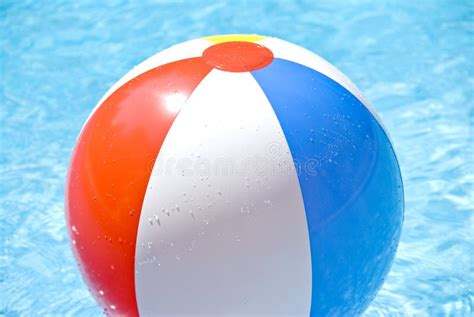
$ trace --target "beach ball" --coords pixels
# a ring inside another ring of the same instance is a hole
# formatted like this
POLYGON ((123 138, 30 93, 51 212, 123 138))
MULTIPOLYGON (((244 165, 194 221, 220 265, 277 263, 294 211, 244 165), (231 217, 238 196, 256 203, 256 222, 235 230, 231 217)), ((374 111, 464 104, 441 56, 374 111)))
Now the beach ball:
POLYGON ((389 270, 398 244, 403 214, 403 190, 399 167, 391 142, 380 120, 356 87, 336 68, 320 57, 301 47, 275 38, 253 35, 223 35, 192 40, 169 48, 147 59, 119 80, 101 99, 83 127, 73 152, 66 183, 66 218, 73 251, 84 279, 94 297, 108 314, 129 316, 228 315, 355 316, 363 312, 381 286, 389 270))

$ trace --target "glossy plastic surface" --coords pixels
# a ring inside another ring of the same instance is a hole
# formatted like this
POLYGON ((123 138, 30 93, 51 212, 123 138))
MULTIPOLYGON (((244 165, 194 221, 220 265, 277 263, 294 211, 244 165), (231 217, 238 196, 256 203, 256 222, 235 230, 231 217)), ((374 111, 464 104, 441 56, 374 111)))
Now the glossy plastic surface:
MULTIPOLYGON (((283 250, 274 235, 281 237, 293 228, 307 229, 309 243, 293 231, 285 241, 298 241, 299 263, 308 263, 305 269, 296 269, 302 278, 291 278, 279 284, 291 285, 302 301, 290 301, 297 311, 309 311, 312 316, 341 315, 358 315, 366 308, 382 283, 390 267, 398 242, 403 214, 403 192, 398 163, 385 131, 363 102, 347 88, 327 66, 324 73, 295 62, 275 57, 270 49, 257 43, 235 41, 215 44, 203 50, 203 55, 166 64, 147 71, 130 80, 106 98, 93 114, 80 135, 71 164, 67 184, 66 212, 75 254, 87 282, 100 304, 114 314, 137 315, 142 306, 137 307, 137 296, 148 314, 165 307, 171 313, 186 296, 200 304, 206 300, 209 305, 200 308, 215 309, 212 300, 222 297, 220 302, 227 302, 228 293, 218 291, 216 296, 208 297, 222 286, 193 297, 192 291, 185 296, 173 295, 179 278, 194 272, 174 264, 168 274, 160 275, 155 270, 135 269, 137 264, 158 261, 150 258, 151 250, 135 254, 138 235, 142 244, 158 245, 167 239, 154 237, 156 227, 151 228, 157 217, 155 209, 176 209, 174 193, 184 191, 182 174, 165 177, 151 174, 156 159, 172 125, 176 130, 170 137, 166 152, 181 158, 194 147, 213 148, 212 161, 234 151, 245 120, 253 127, 243 139, 244 147, 228 159, 251 156, 252 145, 257 154, 274 144, 287 149, 288 164, 295 163, 298 182, 278 181, 267 188, 280 189, 268 199, 261 191, 255 202, 275 201, 273 212, 281 211, 286 225, 266 237, 271 247, 262 248, 270 253, 266 260, 274 258, 283 250), (213 68, 216 82, 211 84, 206 79, 190 105, 195 115, 182 116, 179 124, 173 125, 183 104, 213 68), (278 199, 295 202, 301 193, 302 199, 297 208, 277 206, 278 199), (171 298, 157 308, 153 295, 160 293, 171 298), (267 118, 259 124, 256 110, 265 105, 267 118), (230 121, 212 134, 208 123, 223 124, 223 117, 230 121), (147 201, 145 218, 141 217, 143 201, 147 201), (263 127, 271 122, 272 126, 266 136, 263 127), (295 219, 306 219, 307 227, 300 221, 295 226, 295 219), (140 285, 134 284, 138 273, 140 285)), ((223 260, 202 270, 213 274, 226 267, 226 260, 239 253, 226 254, 234 245, 219 236, 200 250, 208 250, 187 263, 193 267, 204 265, 209 258, 223 256, 223 260)), ((199 216, 181 214, 171 218, 173 224, 166 228, 176 244, 193 231, 176 224, 193 220, 191 227, 201 231, 194 222, 199 216)), ((229 225, 232 231, 242 215, 240 208, 227 209, 229 201, 212 216, 216 219, 225 211, 233 216, 209 230, 208 234, 217 234, 229 225)), ((219 312, 254 310, 269 311, 268 301, 255 299, 242 304, 238 301, 220 308, 219 312)), ((225 187, 237 206, 246 205, 252 196, 236 189, 247 182, 228 179, 225 187)), ((252 256, 243 255, 237 260, 267 262, 252 255, 264 253, 258 247, 259 234, 254 234, 253 243, 246 249, 252 256)), ((219 278, 219 282, 230 279, 235 291, 245 289, 245 277, 235 278, 230 273, 219 278)), ((209 184, 203 191, 193 190, 199 204, 190 208, 199 210, 209 198, 209 184)), ((280 272, 277 265, 266 265, 259 271, 269 275, 290 276, 290 268, 280 272)), ((262 233, 277 222, 276 213, 273 218, 261 219, 262 233)), ((176 261, 176 255, 171 255, 165 253, 155 257, 164 263, 176 261)), ((194 279, 194 289, 199 291, 209 286, 194 279)), ((300 57, 300 51, 293 48, 293 57, 300 57)), ((212 210, 218 203, 208 202, 208 209, 212 210)), ((248 174, 247 179, 260 177, 248 174)))
POLYGON ((273 63, 253 74, 270 101, 282 127, 299 173, 299 179, 306 211, 311 247, 313 267, 312 316, 355 316, 364 311, 381 285, 391 265, 399 239, 403 214, 403 193, 399 167, 387 136, 376 120, 363 104, 338 83, 314 70, 296 63, 280 59, 274 59, 273 63))
POLYGON ((200 81, 211 69, 201 58, 194 58, 167 64, 151 70, 137 77, 115 91, 97 110, 86 125, 78 140, 71 162, 66 187, 66 216, 75 255, 84 277, 94 296, 104 308, 114 314, 132 316, 138 315, 135 295, 134 274, 134 266, 135 246, 141 209, 147 184, 158 152, 167 133, 182 105, 200 81))

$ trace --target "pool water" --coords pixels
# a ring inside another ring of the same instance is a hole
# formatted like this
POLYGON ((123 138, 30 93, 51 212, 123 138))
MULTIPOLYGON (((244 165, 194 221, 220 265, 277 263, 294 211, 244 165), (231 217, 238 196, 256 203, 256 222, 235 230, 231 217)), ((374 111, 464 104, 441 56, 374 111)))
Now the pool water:
POLYGON ((305 47, 326 58, 353 80, 377 109, 394 142, 404 179, 406 206, 404 226, 397 255, 389 277, 364 316, 472 316, 474 312, 474 129, 474 1, 329 1, 316 4, 311 1, 304 2, 234 1, 180 2, 176 3, 107 1, 6 1, 0 3, 1 86, 0 97, 0 193, 1 273, 0 316, 100 316, 101 310, 89 294, 73 259, 65 227, 63 204, 65 175, 73 146, 81 127, 95 104, 110 86, 131 68, 147 57, 173 44, 207 35, 227 33, 256 33, 280 37, 305 47))

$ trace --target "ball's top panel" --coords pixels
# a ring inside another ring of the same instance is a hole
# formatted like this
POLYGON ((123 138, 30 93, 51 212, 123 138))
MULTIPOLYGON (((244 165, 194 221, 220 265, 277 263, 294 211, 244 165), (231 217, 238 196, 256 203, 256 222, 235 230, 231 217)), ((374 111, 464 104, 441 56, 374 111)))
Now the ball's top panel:
POLYGON ((264 46, 252 42, 234 41, 216 44, 206 49, 203 53, 204 60, 210 65, 220 70, 230 72, 248 72, 257 70, 267 66, 273 61, 273 52, 264 46))

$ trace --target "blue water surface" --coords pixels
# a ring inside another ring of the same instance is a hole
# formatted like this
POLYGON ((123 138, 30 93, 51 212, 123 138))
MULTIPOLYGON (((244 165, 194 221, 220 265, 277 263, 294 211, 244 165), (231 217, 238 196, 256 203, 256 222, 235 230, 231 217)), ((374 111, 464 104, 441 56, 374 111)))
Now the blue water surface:
POLYGON ((163 2, 134 1, 17 1, 5 0, 0 3, 1 90, 0 95, 0 193, 1 271, 0 316, 95 316, 101 314, 80 276, 71 252, 66 232, 63 208, 64 180, 72 148, 82 125, 96 103, 109 87, 131 68, 149 56, 173 44, 201 36, 226 33, 255 33, 276 36, 306 47, 329 60, 355 82, 377 109, 392 138, 400 163, 405 186, 406 213, 399 249, 389 277, 364 316, 472 316, 474 312, 474 129, 474 6, 472 1, 280 1, 204 1, 163 2))

